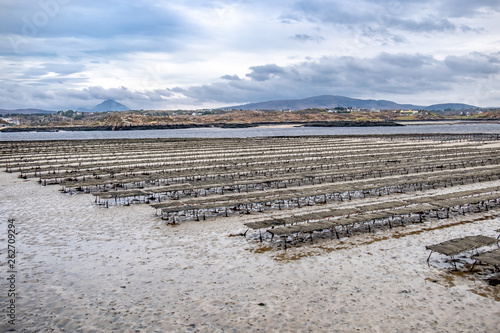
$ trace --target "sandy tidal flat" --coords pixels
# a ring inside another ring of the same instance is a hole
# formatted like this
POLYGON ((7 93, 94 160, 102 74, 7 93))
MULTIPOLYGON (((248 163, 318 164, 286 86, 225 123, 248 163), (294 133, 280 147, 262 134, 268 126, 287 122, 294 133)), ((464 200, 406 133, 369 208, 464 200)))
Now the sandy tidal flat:
MULTIPOLYGON (((457 237, 479 234, 496 237, 494 230, 500 227, 498 211, 461 217, 465 223, 439 227, 439 221, 360 234, 340 240, 329 238, 289 249, 286 253, 273 243, 257 241, 257 237, 228 237, 244 231, 243 223, 253 217, 240 215, 201 222, 187 221, 175 226, 167 225, 154 217, 154 210, 146 205, 104 208, 95 206, 90 195, 63 195, 53 186, 42 187, 34 180, 24 180, 2 172, 0 178, 0 247, 2 251, 2 281, 6 275, 7 220, 14 217, 17 230, 16 330, 20 332, 408 332, 498 332, 500 320, 499 286, 489 286, 478 273, 452 272, 452 266, 443 255, 434 254, 429 265, 425 246, 457 237)), ((2 317, 0 332, 11 328, 6 319, 7 291, 1 291, 2 317)))

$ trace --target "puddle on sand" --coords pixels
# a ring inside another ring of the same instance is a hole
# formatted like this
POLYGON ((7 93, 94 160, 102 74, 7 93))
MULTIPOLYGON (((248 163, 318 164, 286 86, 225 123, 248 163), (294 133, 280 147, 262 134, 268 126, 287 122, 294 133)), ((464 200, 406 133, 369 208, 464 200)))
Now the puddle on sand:
POLYGON ((257 248, 250 249, 251 252, 256 253, 263 253, 268 252, 273 250, 273 247, 271 246, 260 246, 257 248))
POLYGON ((296 252, 292 253, 288 252, 289 253, 285 252, 280 253, 273 258, 274 260, 279 261, 296 261, 301 259, 305 257, 310 257, 320 255, 320 253, 313 251, 309 251, 307 252, 296 252))
POLYGON ((500 302, 500 289, 497 285, 496 287, 491 286, 487 286, 483 288, 482 289, 482 290, 473 289, 469 289, 471 292, 485 298, 489 298, 493 299, 497 302, 500 302))
MULTIPOLYGON (((500 285, 493 286, 489 285, 488 280, 492 278, 491 269, 490 267, 480 267, 476 266, 472 272, 469 273, 470 265, 468 265, 462 269, 466 270, 448 271, 444 272, 434 278, 426 278, 426 281, 440 284, 447 288, 451 288, 464 283, 468 284, 472 283, 474 285, 467 290, 481 297, 495 300, 496 302, 500 302, 500 285)), ((496 274, 496 275, 498 279, 498 274, 496 274)))

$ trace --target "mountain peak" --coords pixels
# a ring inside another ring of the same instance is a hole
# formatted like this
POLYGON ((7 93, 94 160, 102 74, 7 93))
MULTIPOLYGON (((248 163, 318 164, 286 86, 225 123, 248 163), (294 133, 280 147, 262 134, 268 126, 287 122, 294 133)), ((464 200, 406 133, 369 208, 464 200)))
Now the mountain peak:
POLYGON ((114 111, 126 111, 130 110, 130 108, 114 100, 110 99, 107 100, 95 106, 91 111, 97 112, 114 111))

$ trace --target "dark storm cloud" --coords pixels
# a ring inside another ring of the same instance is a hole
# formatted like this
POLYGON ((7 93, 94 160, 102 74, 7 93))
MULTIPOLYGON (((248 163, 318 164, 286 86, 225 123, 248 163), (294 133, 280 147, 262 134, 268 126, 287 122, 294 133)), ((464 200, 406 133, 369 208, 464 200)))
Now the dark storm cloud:
POLYGON ((453 17, 472 17, 478 15, 482 11, 500 11, 500 0, 477 0, 473 1, 465 0, 441 0, 433 2, 435 5, 439 14, 448 16, 453 17))
POLYGON ((177 11, 149 3, 137 2, 125 2, 120 0, 100 1, 91 0, 85 2, 65 0, 42 0, 38 1, 21 0, 2 3, 0 35, 8 36, 11 42, 11 49, 3 49, 0 53, 9 53, 14 55, 20 52, 25 52, 25 48, 30 49, 27 43, 31 43, 31 38, 44 39, 46 45, 61 52, 68 52, 66 43, 74 41, 76 46, 85 48, 85 52, 90 54, 95 53, 103 54, 122 53, 139 50, 146 51, 172 50, 182 47, 182 39, 188 36, 194 38, 198 33, 202 34, 202 30, 193 22, 184 17, 177 11))
POLYGON ((446 66, 454 73, 461 75, 469 75, 474 76, 494 74, 500 73, 499 72, 500 59, 496 56, 482 55, 484 54, 475 53, 468 56, 459 57, 457 56, 447 56, 445 60, 446 66))
POLYGON ((231 81, 240 80, 241 80, 238 75, 225 75, 220 78, 222 79, 231 81))
POLYGON ((428 17, 419 21, 411 19, 401 19, 393 17, 388 22, 388 24, 401 29, 409 31, 421 32, 442 31, 454 31, 457 27, 448 20, 447 19, 432 17, 428 17))
POLYGON ((312 41, 317 42, 321 42, 325 40, 326 39, 320 36, 313 36, 306 34, 296 34, 290 38, 292 38, 292 39, 303 42, 312 41))
POLYGON ((311 0, 307 1, 298 1, 293 10, 282 16, 290 21, 308 20, 314 22, 330 24, 356 30, 365 30, 369 27, 375 30, 379 30, 383 33, 394 30, 399 30, 418 33, 433 32, 455 31, 459 28, 463 30, 474 30, 467 26, 458 26, 448 18, 475 16, 481 9, 498 10, 500 1, 444 1, 398 1, 394 0, 386 1, 354 0, 348 3, 344 1, 311 0))
POLYGON ((304 97, 325 94, 346 94, 356 96, 364 96, 368 93, 390 93, 401 94, 420 93, 449 90, 453 87, 452 83, 456 80, 468 81, 477 79, 499 71, 500 65, 497 55, 472 54, 465 56, 448 57, 444 60, 439 60, 430 55, 393 54, 383 53, 378 56, 371 58, 337 57, 325 57, 316 61, 309 61, 296 65, 284 67, 273 64, 250 67, 251 72, 246 75, 250 80, 223 82, 183 89, 175 89, 188 97, 200 101, 216 101, 227 103, 231 102, 304 97))
POLYGON ((286 73, 285 69, 275 64, 266 64, 268 65, 256 66, 250 67, 251 72, 245 75, 255 81, 266 81, 274 77, 282 75, 286 73))
POLYGON ((83 2, 77 1, 45 0, 38 1, 18 0, 4 4, 4 10, 8 11, 9 15, 2 15, 3 23, 0 27, 0 33, 36 35, 43 37, 83 37, 110 38, 114 36, 129 35, 142 35, 153 36, 162 35, 167 31, 177 33, 186 28, 180 17, 174 12, 152 6, 146 6, 138 2, 125 2, 120 0, 100 1, 91 0, 83 2))

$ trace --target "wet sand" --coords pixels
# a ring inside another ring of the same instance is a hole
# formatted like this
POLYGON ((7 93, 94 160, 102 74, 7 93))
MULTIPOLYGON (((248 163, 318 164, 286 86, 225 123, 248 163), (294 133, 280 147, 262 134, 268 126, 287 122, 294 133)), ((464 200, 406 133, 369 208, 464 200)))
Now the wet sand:
MULTIPOLYGON (((359 332, 496 332, 500 326, 499 286, 491 287, 483 280, 490 271, 482 265, 469 274, 460 264, 458 272, 452 272, 452 265, 445 256, 434 254, 428 265, 425 246, 457 237, 479 234, 495 237, 500 226, 500 210, 390 229, 380 228, 371 233, 361 233, 339 240, 329 237, 297 245, 284 252, 277 242, 259 242, 255 233, 242 237, 228 237, 245 231, 243 223, 265 216, 257 214, 223 217, 202 222, 187 221, 173 227, 154 217, 154 209, 146 205, 104 208, 95 206, 92 196, 85 194, 70 196, 59 193, 57 186, 42 187, 34 180, 22 180, 15 175, 0 172, 0 246, 4 254, 7 246, 7 220, 14 217, 17 231, 17 287, 16 328, 19 332, 359 332)), ((6 318, 6 291, 1 293, 2 317, 6 318)), ((2 331, 12 328, 4 318, 0 325, 2 331)), ((462 187, 499 185, 499 181, 462 187)), ((6 278, 7 266, 2 259, 2 279, 6 278)))

